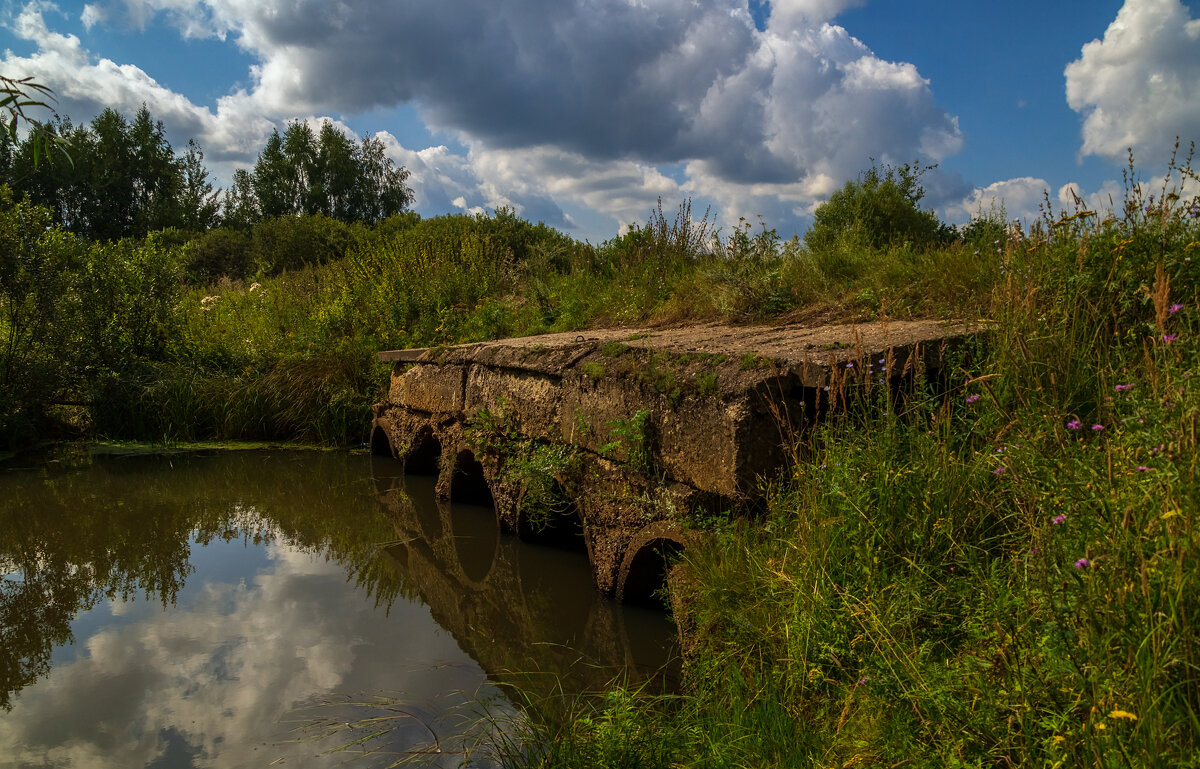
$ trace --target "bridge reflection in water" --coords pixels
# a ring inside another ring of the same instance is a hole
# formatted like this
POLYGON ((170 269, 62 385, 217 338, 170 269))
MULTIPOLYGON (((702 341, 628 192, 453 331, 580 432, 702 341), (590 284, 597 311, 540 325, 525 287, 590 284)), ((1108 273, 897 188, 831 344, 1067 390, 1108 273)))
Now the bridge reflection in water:
POLYGON ((401 474, 402 463, 378 456, 371 461, 378 502, 395 526, 397 541, 386 550, 405 582, 416 589, 436 620, 483 669, 498 682, 516 685, 535 698, 540 693, 598 691, 615 679, 672 688, 678 683, 677 631, 672 621, 662 610, 624 605, 600 595, 593 585, 592 569, 582 547, 571 549, 528 544, 500 531, 495 509, 484 505, 440 502, 435 498, 435 477, 401 474))

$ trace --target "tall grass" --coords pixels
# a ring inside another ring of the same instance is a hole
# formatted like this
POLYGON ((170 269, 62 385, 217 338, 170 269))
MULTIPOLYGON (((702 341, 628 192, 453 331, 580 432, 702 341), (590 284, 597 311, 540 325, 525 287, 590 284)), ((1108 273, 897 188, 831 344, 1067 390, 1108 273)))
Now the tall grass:
MULTIPOLYGON (((1131 184, 1124 212, 1104 220, 1083 210, 1048 218, 1025 232, 1009 227, 980 258, 991 265, 965 277, 995 275, 988 304, 998 324, 994 342, 955 367, 948 383, 916 383, 910 392, 862 391, 854 409, 796 439, 795 462, 770 484, 763 517, 723 524, 674 572, 674 605, 687 641, 688 693, 668 699, 622 689, 583 704, 570 720, 537 719, 504 756, 509 766, 1093 766, 1097 767, 1196 766, 1200 755, 1200 648, 1194 623, 1200 606, 1198 446, 1200 347, 1200 201, 1183 196, 1180 184, 1196 178, 1186 166, 1155 197, 1131 184)), ((962 245, 924 259, 962 259, 962 245)))
POLYGON ((379 394, 386 370, 370 360, 377 350, 450 344, 589 327, 720 319, 738 322, 764 320, 789 314, 836 319, 979 313, 998 275, 997 260, 969 257, 966 244, 927 252, 909 246, 854 252, 811 253, 796 238, 786 243, 763 225, 757 232, 746 222, 724 236, 705 215, 695 218, 686 202, 670 217, 658 206, 645 224, 598 246, 577 242, 542 225, 532 225, 503 210, 493 217, 449 216, 382 227, 340 259, 250 280, 223 279, 184 291, 175 314, 180 330, 168 340, 169 355, 104 384, 99 401, 107 404, 94 425, 105 432, 144 437, 297 438, 359 443, 363 426, 351 424, 379 394), (329 371, 332 381, 315 376, 329 371))

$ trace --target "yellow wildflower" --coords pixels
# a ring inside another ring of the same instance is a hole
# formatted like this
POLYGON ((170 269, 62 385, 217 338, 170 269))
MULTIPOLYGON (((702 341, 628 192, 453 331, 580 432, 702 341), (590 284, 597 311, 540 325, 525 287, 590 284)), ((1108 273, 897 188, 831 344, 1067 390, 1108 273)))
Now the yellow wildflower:
POLYGON ((1110 718, 1124 719, 1133 721, 1137 721, 1137 716, 1130 712, 1119 709, 1115 709, 1107 716, 1110 718))

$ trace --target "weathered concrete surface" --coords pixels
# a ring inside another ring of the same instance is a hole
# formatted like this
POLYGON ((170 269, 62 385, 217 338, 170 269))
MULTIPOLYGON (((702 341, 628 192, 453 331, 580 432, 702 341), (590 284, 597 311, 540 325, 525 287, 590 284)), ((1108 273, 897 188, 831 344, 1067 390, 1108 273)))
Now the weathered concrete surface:
POLYGON ((373 448, 405 462, 409 471, 436 473, 440 497, 468 496, 494 506, 503 529, 522 534, 560 526, 562 517, 577 516, 600 591, 618 598, 638 598, 657 554, 685 547, 692 535, 686 521, 697 512, 734 511, 758 499, 761 479, 772 476, 785 461, 796 435, 829 410, 841 408, 872 387, 890 386, 915 373, 943 367, 948 353, 976 335, 980 329, 929 321, 814 327, 736 327, 713 325, 675 329, 621 329, 546 335, 452 347, 380 353, 380 359, 395 362, 387 400, 374 406, 373 448))

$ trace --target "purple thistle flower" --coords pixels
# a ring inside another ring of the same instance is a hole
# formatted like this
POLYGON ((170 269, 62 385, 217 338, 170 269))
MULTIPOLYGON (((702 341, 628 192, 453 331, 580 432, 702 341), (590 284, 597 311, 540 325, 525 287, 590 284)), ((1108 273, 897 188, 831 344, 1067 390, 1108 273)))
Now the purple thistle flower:
POLYGON ((1101 424, 1093 424, 1091 428, 1092 431, 1103 431, 1105 428, 1105 426, 1101 424))
POLYGON ((1078 430, 1082 428, 1082 423, 1077 419, 1073 419, 1067 423, 1067 427, 1072 430, 1078 430))
POLYGON ((972 404, 977 401, 981 397, 978 395, 971 395, 966 398, 966 404, 972 404))
POLYGON ((1135 469, 1140 472, 1148 472, 1152 469, 1151 468, 1147 466, 1141 465, 1142 466, 1137 466, 1135 469))
POLYGON ((1172 305, 1168 308, 1168 312, 1172 315, 1176 313, 1180 310, 1183 309, 1184 305, 1177 303, 1172 305))
POLYGON ((1133 388, 1133 384, 1119 384, 1114 387, 1115 392, 1119 393, 1124 392, 1133 388))
POLYGON ((1060 525, 1065 523, 1066 518, 1065 514, 1060 514, 1052 519, 1052 525, 1060 525))
POLYGON ((1087 568, 1091 565, 1089 560, 1085 558, 1081 558, 1076 561, 1074 565, 1076 569, 1083 569, 1087 568))
POLYGON ((1178 337, 1176 334, 1164 334, 1162 337, 1162 341, 1165 343, 1171 343, 1177 341, 1178 337))
POLYGON ((1003 475, 1008 471, 1004 466, 998 466, 993 472, 993 474, 998 476, 1003 475))

